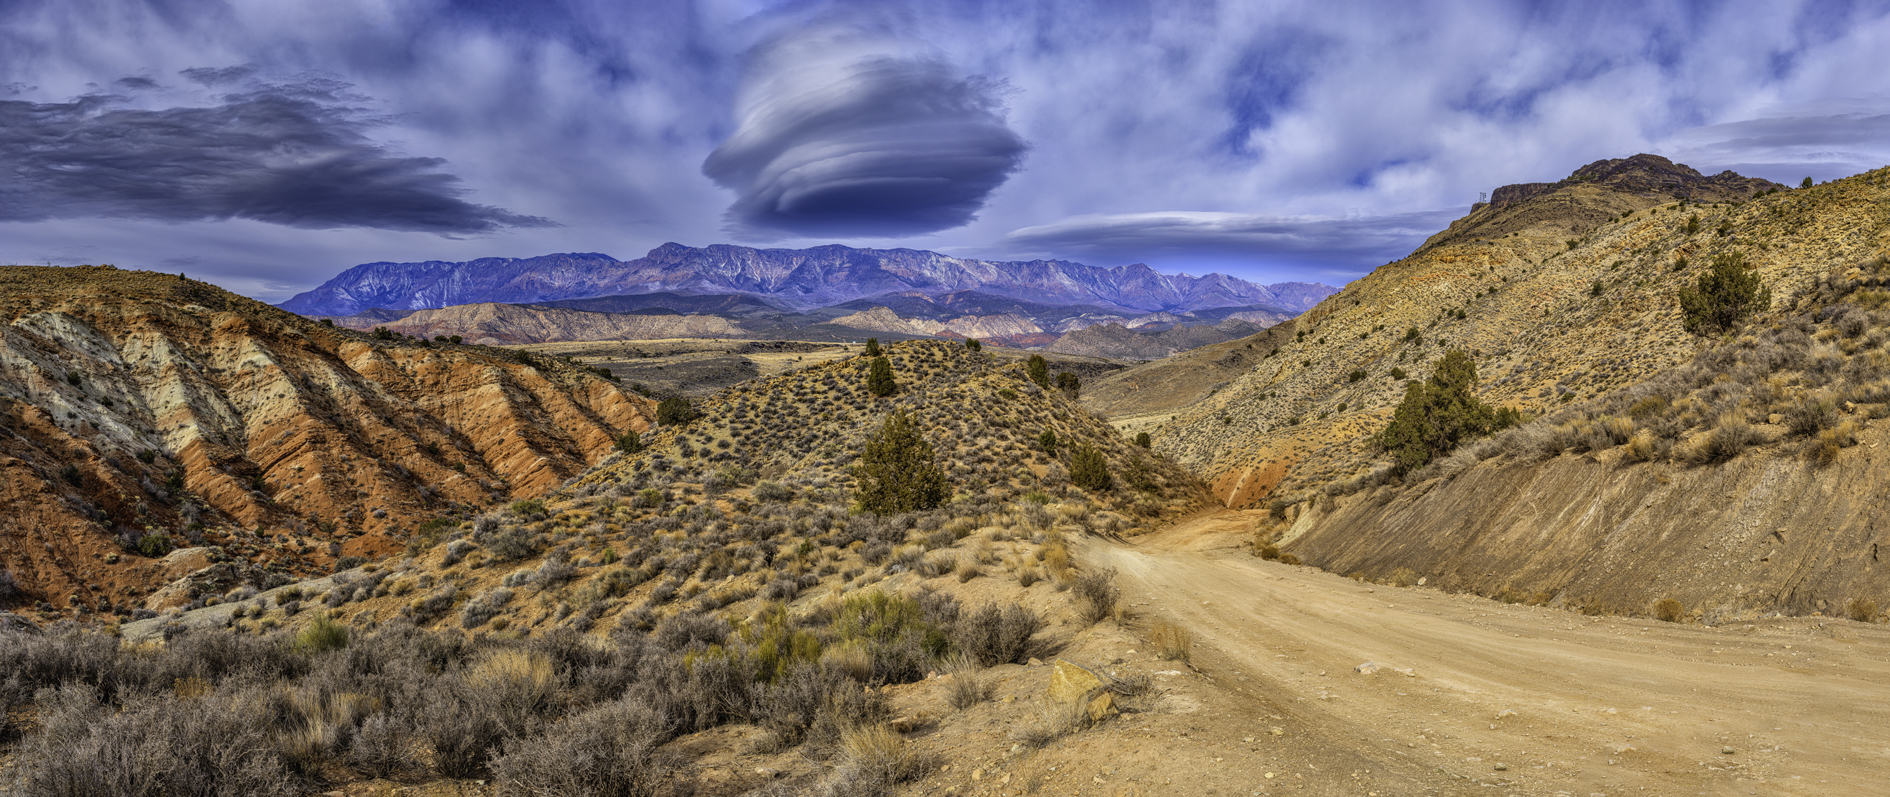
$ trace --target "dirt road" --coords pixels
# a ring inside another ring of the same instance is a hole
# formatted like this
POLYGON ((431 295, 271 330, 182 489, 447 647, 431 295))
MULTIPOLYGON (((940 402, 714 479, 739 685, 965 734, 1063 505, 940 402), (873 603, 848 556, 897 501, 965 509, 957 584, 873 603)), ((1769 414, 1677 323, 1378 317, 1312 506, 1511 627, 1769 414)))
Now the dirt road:
POLYGON ((1262 561, 1238 547, 1254 516, 1230 512, 1200 518, 1123 544, 1088 540, 1085 561, 1116 567, 1132 612, 1146 621, 1171 619, 1196 633, 1196 664, 1228 688, 1266 696, 1323 739, 1352 749, 1332 752, 1407 763, 1464 787, 1462 793, 1543 795, 1710 794, 1890 795, 1890 629, 1832 618, 1773 618, 1718 627, 1607 617, 1501 603, 1477 597, 1357 582, 1317 570, 1262 561), (1379 667, 1372 675, 1354 670, 1369 661, 1379 667))

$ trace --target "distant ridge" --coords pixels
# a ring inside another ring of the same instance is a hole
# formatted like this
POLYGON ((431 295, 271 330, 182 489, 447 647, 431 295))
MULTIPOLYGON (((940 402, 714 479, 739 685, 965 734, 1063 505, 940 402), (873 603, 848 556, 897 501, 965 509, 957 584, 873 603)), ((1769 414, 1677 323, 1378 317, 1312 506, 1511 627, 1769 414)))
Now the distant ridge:
POLYGON ((1268 287, 1225 275, 1165 275, 1142 263, 1107 269, 1062 260, 994 261, 956 258, 934 252, 908 249, 860 249, 837 245, 798 249, 759 249, 725 244, 698 248, 668 242, 638 260, 620 261, 600 253, 565 253, 526 258, 484 258, 465 262, 369 263, 353 267, 318 288, 281 303, 281 308, 306 315, 351 315, 370 308, 415 310, 476 303, 550 303, 598 297, 667 293, 685 296, 745 295, 800 312, 891 294, 940 295, 967 291, 1050 305, 1087 305, 1136 314, 1161 311, 1182 313, 1222 307, 1264 305, 1292 314, 1310 307, 1337 289, 1313 283, 1283 283, 1268 287))

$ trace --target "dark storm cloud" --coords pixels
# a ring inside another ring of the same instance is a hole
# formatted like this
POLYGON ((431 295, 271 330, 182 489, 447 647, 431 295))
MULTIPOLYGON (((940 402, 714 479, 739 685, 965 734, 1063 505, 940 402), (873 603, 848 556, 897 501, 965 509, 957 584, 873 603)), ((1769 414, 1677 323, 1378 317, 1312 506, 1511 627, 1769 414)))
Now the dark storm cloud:
POLYGON ((228 85, 239 82, 256 72, 253 67, 239 65, 226 67, 198 67, 181 70, 180 74, 190 81, 204 86, 213 87, 228 85))
MULTIPOLYGON (((322 229, 359 227, 447 234, 489 232, 505 227, 548 226, 550 221, 464 201, 458 177, 444 171, 441 158, 400 157, 365 135, 377 122, 356 106, 344 83, 317 80, 288 85, 259 86, 208 106, 137 109, 116 95, 89 95, 64 103, 0 101, 0 163, 7 176, 0 188, 0 222, 95 217, 188 221, 242 218, 299 228, 322 229)), ((227 70, 210 70, 213 74, 185 75, 202 83, 242 77, 227 70)))
POLYGON ((1231 213, 1189 212, 1162 212, 1074 217, 1049 224, 1019 229, 1007 235, 1001 244, 1018 249, 1066 252, 1108 263, 1199 259, 1351 264, 1388 262, 1404 256, 1464 212, 1467 208, 1358 218, 1313 220, 1231 213))
POLYGON ((753 52, 739 102, 739 129, 705 160, 702 171, 716 182, 741 193, 728 212, 732 231, 755 238, 785 233, 812 236, 889 236, 933 232, 967 224, 989 196, 1019 168, 1027 144, 1006 125, 994 84, 964 76, 937 55, 907 53, 854 32, 828 29, 802 33, 764 45, 753 52))

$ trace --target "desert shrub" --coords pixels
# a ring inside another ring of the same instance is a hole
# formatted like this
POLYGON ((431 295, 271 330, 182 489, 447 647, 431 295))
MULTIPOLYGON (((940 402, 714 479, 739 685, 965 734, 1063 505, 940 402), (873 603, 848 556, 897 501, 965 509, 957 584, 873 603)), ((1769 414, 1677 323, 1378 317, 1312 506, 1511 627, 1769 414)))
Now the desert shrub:
POLYGON ((1419 578, 1416 572, 1410 568, 1406 567, 1399 567, 1393 571, 1390 577, 1390 581, 1394 586, 1401 587, 1410 587, 1415 585, 1419 578))
POLYGON ((659 624, 651 637, 651 642, 663 650, 678 652, 720 645, 726 641, 731 631, 729 624, 718 616, 685 611, 668 618, 659 624))
POLYGON ((1838 419, 1836 403, 1828 396, 1819 395, 1802 397, 1796 401, 1783 413, 1787 428, 1792 434, 1806 436, 1814 435, 1820 431, 1836 426, 1838 419))
POLYGON ((423 598, 417 599, 408 604, 403 613, 409 617, 415 624, 427 624, 445 615, 452 607, 457 599, 457 588, 451 584, 423 598))
POLYGON ((1078 612, 1087 622, 1094 623, 1112 616, 1121 591, 1115 583, 1116 571, 1112 568, 1079 575, 1072 583, 1072 593, 1077 603, 1078 612))
POLYGON ((863 510, 882 515, 928 510, 941 505, 950 497, 951 488, 937 462, 933 447, 920 433, 916 422, 903 408, 887 418, 882 426, 867 442, 855 471, 859 486, 855 496, 863 510))
POLYGON ((1056 382, 1057 388, 1073 399, 1080 398, 1081 381, 1079 377, 1070 372, 1065 371, 1057 373, 1056 382))
POLYGON ((1729 460, 1751 446, 1765 441, 1763 434, 1737 415, 1729 414, 1721 417, 1715 427, 1696 441, 1692 453, 1693 460, 1702 463, 1715 463, 1729 460))
POLYGON ((960 650, 984 666, 1021 662, 1027 655, 1031 636, 1042 627, 1042 622, 1035 612, 1022 605, 1010 604, 1001 607, 993 603, 988 604, 960 619, 954 633, 954 641, 960 650))
POLYGON ((916 779, 922 772, 920 759, 910 748, 904 737, 883 724, 849 729, 842 734, 840 763, 832 776, 834 793, 865 797, 890 797, 899 784, 916 779))
POLYGON ((1027 588, 1044 578, 1042 572, 1027 562, 1020 561, 1016 568, 1016 577, 1020 586, 1027 588))
POLYGON ((1664 622, 1675 623, 1681 622, 1686 616, 1685 606, 1677 599, 1667 597, 1659 600, 1655 603, 1653 609, 1656 618, 1664 622))
POLYGON ((462 609, 461 622, 463 628, 470 629, 481 626, 502 612, 505 604, 509 602, 512 596, 511 590, 502 586, 493 588, 469 601, 462 609))
POLYGON ((1461 350, 1451 350, 1440 360, 1429 382, 1409 381, 1404 398, 1386 428, 1377 435, 1376 440, 1394 459, 1393 472, 1399 475, 1418 469, 1463 442, 1519 423, 1521 418, 1514 410, 1487 406, 1474 395, 1476 368, 1469 355, 1461 350))
POLYGON ((161 532, 154 532, 145 535, 139 539, 137 546, 138 552, 145 557, 154 558, 164 557, 175 548, 169 535, 161 532))
POLYGON ((967 338, 965 342, 965 346, 968 351, 975 352, 981 351, 982 347, 981 343, 975 339, 967 338))
POLYGON ((864 348, 864 355, 868 357, 879 357, 882 353, 881 347, 877 338, 868 338, 864 348))
POLYGON ((1280 554, 1278 561, 1283 564, 1296 566, 1301 564, 1300 558, 1293 554, 1284 552, 1280 554))
POLYGON ((487 765, 509 734, 498 715, 476 689, 456 675, 434 679, 426 691, 423 705, 415 713, 415 736, 431 751, 430 766, 436 774, 451 778, 480 778, 489 775, 487 765))
POLYGON ((831 635, 841 643, 859 646, 872 656, 874 663, 873 681, 880 683, 906 683, 922 677, 935 659, 945 653, 951 642, 945 631, 926 620, 926 610, 917 599, 892 595, 877 591, 846 597, 829 627, 831 635))
POLYGON ((634 430, 627 430, 624 434, 617 438, 615 446, 618 450, 628 454, 634 454, 643 450, 644 446, 638 433, 634 430))
POLYGON ((960 583, 965 583, 982 575, 982 570, 976 559, 967 557, 958 563, 955 574, 960 583))
POLYGON ((465 554, 477 547, 472 543, 465 540, 456 540, 448 544, 446 551, 442 559, 442 566, 452 566, 462 560, 465 554))
POLYGON ((751 491, 752 497, 758 501, 771 502, 785 502, 790 500, 795 496, 792 489, 777 482, 769 481, 764 481, 756 484, 751 491))
POLYGON ((76 684, 42 694, 38 708, 39 729, 16 749, 13 785, 20 794, 80 797, 96 795, 295 795, 305 793, 264 723, 270 709, 263 690, 243 689, 212 693, 185 699, 166 692, 134 700, 117 711, 100 703, 97 691, 76 684))
POLYGON ((1858 622, 1869 623, 1873 622, 1878 613, 1878 607, 1875 601, 1867 598, 1854 598, 1848 602, 1846 608, 1848 618, 1858 622))
POLYGON ((1771 295, 1755 269, 1749 267, 1743 254, 1735 251, 1715 256, 1708 270, 1701 274, 1695 287, 1681 289, 1677 296, 1683 319, 1683 327, 1689 332, 1704 336, 1715 335, 1732 331, 1752 315, 1770 308, 1771 295))
POLYGON ((317 612, 312 618, 309 624, 298 632, 293 646, 296 650, 306 653, 320 653, 344 648, 348 646, 350 634, 348 627, 331 619, 326 612, 317 612))
POLYGON ((1039 435, 1038 441, 1040 448, 1048 454, 1053 456, 1057 453, 1058 439, 1053 429, 1047 428, 1039 435))
POLYGON ((1192 647, 1192 636, 1186 629, 1170 621, 1158 621, 1150 630, 1150 640, 1160 659, 1181 661, 1185 663, 1191 661, 1192 647))
POLYGON ((478 538, 479 543, 494 557, 501 561, 515 561, 535 555, 541 549, 539 535, 522 526, 508 526, 500 527, 492 533, 478 538))
POLYGON ((1146 432, 1139 432, 1134 439, 1135 445, 1145 449, 1151 447, 1152 443, 1150 435, 1146 432))
POLYGON ((949 661, 949 679, 947 683, 947 701, 954 709, 962 711, 983 702, 989 696, 989 687, 980 677, 980 669, 975 661, 961 654, 949 661))

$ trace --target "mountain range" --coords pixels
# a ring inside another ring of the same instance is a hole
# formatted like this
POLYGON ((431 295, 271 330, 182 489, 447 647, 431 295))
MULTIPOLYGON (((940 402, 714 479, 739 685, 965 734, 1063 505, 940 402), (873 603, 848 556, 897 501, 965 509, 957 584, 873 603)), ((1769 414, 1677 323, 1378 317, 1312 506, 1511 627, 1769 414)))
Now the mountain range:
POLYGON ((638 259, 623 262, 599 253, 565 253, 526 258, 483 258, 464 262, 368 263, 352 267, 319 287, 280 304, 281 308, 305 315, 349 316, 376 308, 408 311, 487 302, 525 304, 662 293, 684 296, 749 296, 787 312, 804 312, 887 295, 928 296, 970 292, 1052 306, 1089 305, 1111 313, 1189 312, 1224 307, 1265 306, 1290 315, 1308 308, 1337 290, 1317 283, 1288 282, 1265 286, 1221 274, 1167 276, 1142 263, 1107 269, 1061 260, 997 261, 957 258, 935 252, 907 249, 860 249, 833 244, 805 249, 758 249, 727 244, 697 248, 668 242, 638 259))

